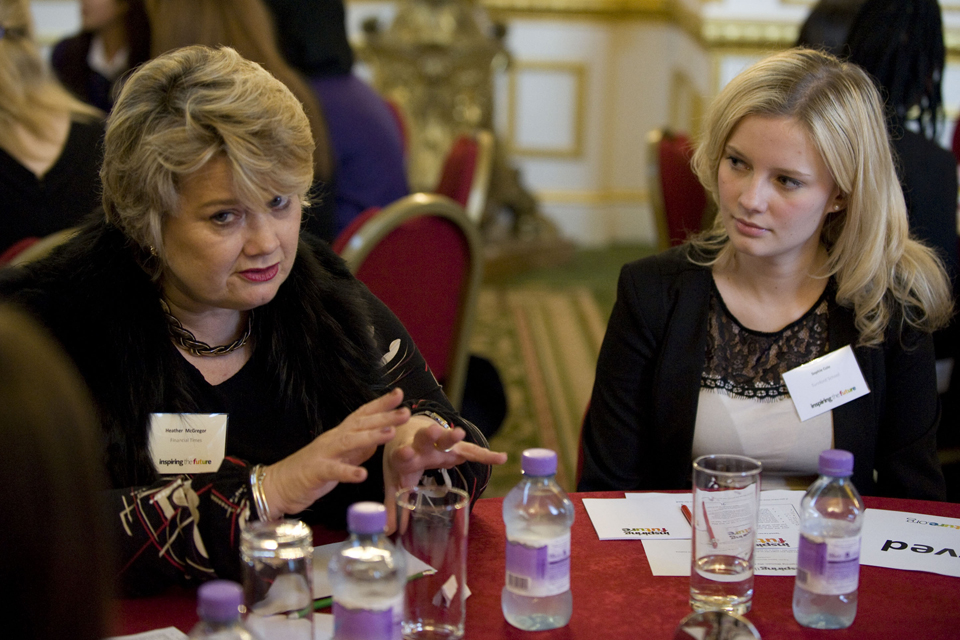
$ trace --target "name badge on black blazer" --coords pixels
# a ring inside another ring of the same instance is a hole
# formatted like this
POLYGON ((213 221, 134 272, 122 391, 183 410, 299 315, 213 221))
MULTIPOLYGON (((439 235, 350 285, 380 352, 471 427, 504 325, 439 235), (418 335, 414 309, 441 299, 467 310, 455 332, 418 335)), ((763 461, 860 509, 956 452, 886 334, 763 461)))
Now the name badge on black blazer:
POLYGON ((227 414, 196 414, 152 413, 150 424, 150 450, 151 458, 158 473, 162 475, 189 473, 210 473, 218 471, 225 455, 225 446, 228 418, 227 414))
POLYGON ((802 422, 806 420, 870 393, 851 347, 848 345, 811 361, 783 374, 784 380, 802 422))

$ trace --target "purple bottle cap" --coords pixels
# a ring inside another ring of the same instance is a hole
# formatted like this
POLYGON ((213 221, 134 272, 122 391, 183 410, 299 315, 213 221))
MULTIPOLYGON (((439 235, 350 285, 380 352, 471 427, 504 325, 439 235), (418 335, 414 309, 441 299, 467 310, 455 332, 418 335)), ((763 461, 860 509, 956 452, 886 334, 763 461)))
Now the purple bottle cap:
POLYGON ((532 448, 523 451, 521 465, 523 474, 533 476, 544 476, 555 475, 557 468, 557 454, 553 450, 542 448, 532 448))
POLYGON ((819 474, 834 477, 847 477, 852 475, 854 463, 854 458, 852 453, 846 450, 834 449, 823 451, 819 457, 819 474))
POLYGON ((386 527, 386 510, 383 504, 368 501, 355 503, 348 508, 347 521, 349 531, 353 533, 366 534, 383 533, 386 527))
POLYGON ((198 603, 197 612, 201 620, 219 621, 223 622, 235 619, 240 616, 240 607, 243 602, 243 591, 241 585, 235 582, 224 580, 215 580, 201 585, 198 590, 198 603))

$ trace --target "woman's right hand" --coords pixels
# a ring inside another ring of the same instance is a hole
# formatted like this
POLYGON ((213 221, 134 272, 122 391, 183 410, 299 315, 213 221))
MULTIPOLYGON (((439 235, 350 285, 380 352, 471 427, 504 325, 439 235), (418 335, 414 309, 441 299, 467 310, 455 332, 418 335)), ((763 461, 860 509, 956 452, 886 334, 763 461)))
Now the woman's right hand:
POLYGON ((298 513, 332 490, 340 482, 359 483, 366 479, 368 471, 360 465, 374 454, 378 446, 383 445, 394 437, 396 427, 410 420, 410 411, 405 407, 397 408, 403 400, 403 391, 397 388, 392 391, 362 406, 351 414, 337 427, 323 433, 306 446, 280 461, 266 468, 262 486, 271 516, 298 513))

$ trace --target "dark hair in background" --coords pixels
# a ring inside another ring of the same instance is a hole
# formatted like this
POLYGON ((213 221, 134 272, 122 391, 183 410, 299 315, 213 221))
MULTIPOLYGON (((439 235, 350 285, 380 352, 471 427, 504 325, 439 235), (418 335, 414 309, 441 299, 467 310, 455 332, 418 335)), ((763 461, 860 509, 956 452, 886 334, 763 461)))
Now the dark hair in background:
POLYGON ((800 30, 796 46, 823 50, 836 56, 843 58, 846 54, 845 45, 850 28, 864 0, 820 0, 810 13, 800 30))
POLYGON ((129 52, 128 63, 131 70, 151 58, 151 34, 148 16, 142 0, 127 0, 128 9, 124 17, 125 26, 127 34, 129 52))
POLYGON ((343 75, 351 72, 355 56, 346 37, 344 0, 266 0, 266 4, 273 14, 277 32, 277 40, 288 63, 309 77, 343 75))
POLYGON ((850 61, 864 68, 874 79, 880 88, 895 126, 901 127, 910 119, 916 120, 922 135, 932 140, 936 138, 943 116, 942 108, 941 83, 945 60, 941 12, 937 0, 867 0, 861 8, 851 28, 847 43, 850 61), (913 108, 918 108, 917 113, 910 113, 913 108))
POLYGON ((0 601, 0 618, 5 638, 96 640, 109 635, 107 610, 114 573, 113 542, 109 537, 101 494, 105 486, 100 445, 93 406, 82 380, 65 354, 29 317, 9 306, 0 306, 0 506, 4 522, 0 530, 0 548, 6 549, 0 579, 9 589, 0 601))

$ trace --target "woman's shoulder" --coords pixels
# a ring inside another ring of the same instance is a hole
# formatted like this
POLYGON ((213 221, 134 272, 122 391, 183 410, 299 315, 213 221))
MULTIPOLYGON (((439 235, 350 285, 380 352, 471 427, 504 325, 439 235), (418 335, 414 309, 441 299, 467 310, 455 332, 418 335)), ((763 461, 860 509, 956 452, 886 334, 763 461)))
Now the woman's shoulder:
POLYGON ((655 279, 663 281, 668 281, 682 277, 700 277, 700 274, 709 274, 709 268, 700 263, 702 259, 692 245, 683 244, 625 264, 621 270, 621 278, 628 277, 634 279, 655 279))

